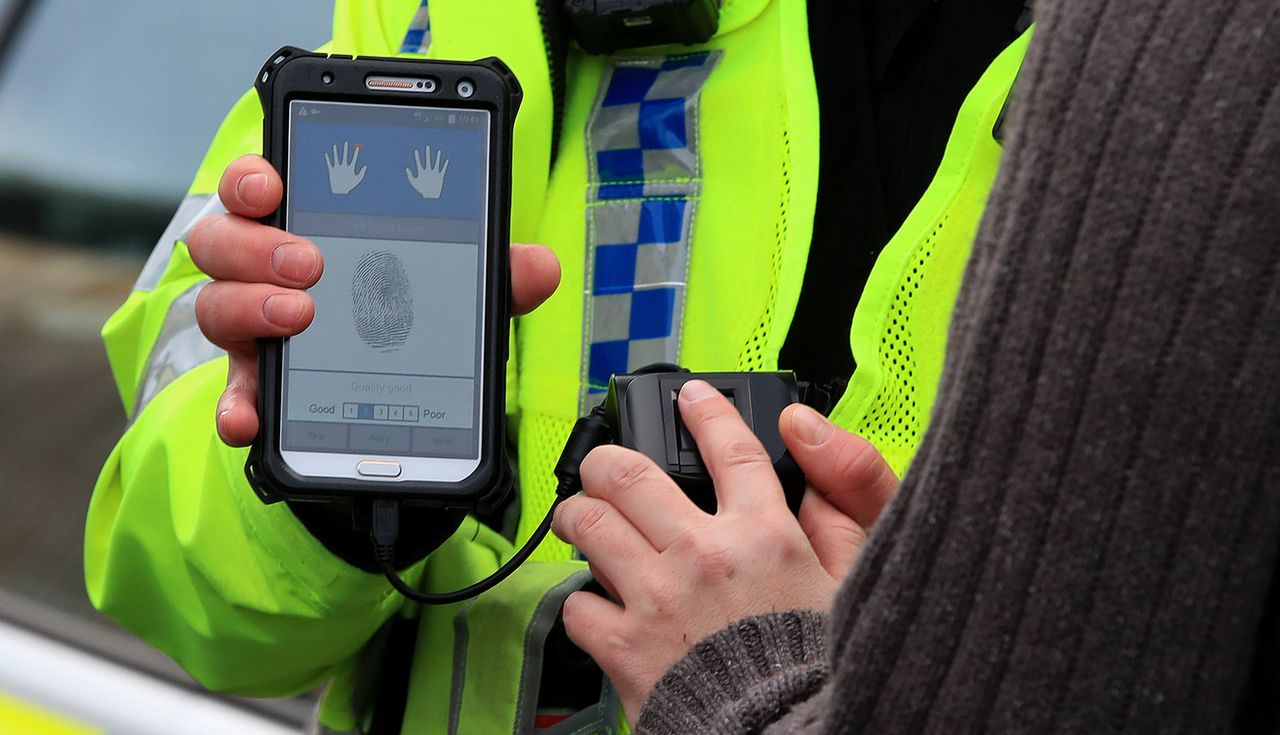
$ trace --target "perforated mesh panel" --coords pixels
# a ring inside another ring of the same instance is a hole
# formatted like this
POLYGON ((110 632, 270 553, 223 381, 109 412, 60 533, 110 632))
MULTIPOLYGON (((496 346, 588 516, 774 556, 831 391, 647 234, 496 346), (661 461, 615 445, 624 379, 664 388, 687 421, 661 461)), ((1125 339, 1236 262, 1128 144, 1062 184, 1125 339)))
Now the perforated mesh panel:
POLYGON ((880 341, 878 360, 882 376, 879 392, 863 418, 852 429, 873 443, 900 475, 917 449, 928 417, 919 402, 921 373, 916 360, 916 346, 921 343, 913 329, 913 299, 929 284, 932 256, 941 239, 947 219, 945 213, 913 253, 909 268, 905 268, 891 301, 880 341))
POLYGON ((768 297, 764 311, 739 356, 737 369, 741 371, 760 371, 777 367, 766 362, 765 349, 771 331, 781 267, 781 255, 788 229, 788 204, 791 192, 789 165, 790 158, 789 135, 783 132, 783 166, 781 179, 782 186, 779 211, 775 228, 775 241, 771 256, 771 274, 768 297))
MULTIPOLYGON (((573 420, 540 413, 525 413, 520 419, 518 427, 518 446, 521 510, 517 533, 517 546, 530 536, 544 516, 554 498, 556 482, 553 472, 573 425, 573 420)), ((549 561, 569 560, 573 558, 573 549, 550 533, 533 555, 533 559, 549 561)))
POLYGON ((870 439, 901 477, 915 455, 930 419, 945 359, 947 336, 952 312, 982 214, 998 168, 1001 148, 990 134, 1016 76, 1029 39, 1029 30, 999 55, 967 97, 958 115, 936 176, 902 226, 885 247, 873 269, 854 318, 852 342, 857 365, 848 390, 831 415, 835 422, 870 439))

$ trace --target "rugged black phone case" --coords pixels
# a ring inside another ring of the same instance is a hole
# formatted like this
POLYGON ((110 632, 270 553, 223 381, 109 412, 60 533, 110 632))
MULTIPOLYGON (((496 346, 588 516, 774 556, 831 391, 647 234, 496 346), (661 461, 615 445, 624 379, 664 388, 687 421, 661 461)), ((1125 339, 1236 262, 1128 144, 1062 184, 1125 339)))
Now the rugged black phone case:
MULTIPOLYGON (((260 71, 255 86, 261 101, 264 122, 263 155, 286 178, 288 103, 293 99, 391 104, 488 110, 491 115, 489 201, 487 225, 485 291, 488 306, 482 339, 482 428, 479 467, 462 483, 387 481, 304 477, 290 470, 281 457, 279 428, 282 386, 282 339, 259 340, 259 402, 260 430, 245 465, 249 481, 264 503, 282 500, 321 500, 391 498, 466 509, 482 508, 503 491, 509 471, 505 451, 505 367, 508 345, 510 175, 514 121, 521 98, 521 89, 512 71, 496 57, 468 63, 318 54, 287 46, 274 53, 260 71), (437 93, 369 90, 364 83, 369 75, 431 77, 439 81, 437 93), (465 78, 475 81, 475 94, 463 100, 455 91, 458 81, 465 78)), ((283 229, 285 212, 283 207, 263 222, 283 229)))

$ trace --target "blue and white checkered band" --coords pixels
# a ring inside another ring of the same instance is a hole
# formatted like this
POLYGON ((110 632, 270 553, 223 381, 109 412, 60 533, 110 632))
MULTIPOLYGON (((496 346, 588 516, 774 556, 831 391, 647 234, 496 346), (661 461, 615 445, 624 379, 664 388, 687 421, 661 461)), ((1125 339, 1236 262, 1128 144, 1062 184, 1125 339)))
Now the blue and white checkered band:
POLYGON ((582 404, 584 409, 606 390, 610 376, 657 362, 677 362, 691 240, 700 191, 701 172, 698 147, 700 90, 723 52, 706 51, 672 56, 611 58, 602 74, 599 93, 587 125, 588 164, 584 350, 582 404))
POLYGON ((409 26, 400 48, 400 53, 426 53, 430 45, 431 39, 430 23, 428 9, 428 0, 423 0, 421 4, 409 26))

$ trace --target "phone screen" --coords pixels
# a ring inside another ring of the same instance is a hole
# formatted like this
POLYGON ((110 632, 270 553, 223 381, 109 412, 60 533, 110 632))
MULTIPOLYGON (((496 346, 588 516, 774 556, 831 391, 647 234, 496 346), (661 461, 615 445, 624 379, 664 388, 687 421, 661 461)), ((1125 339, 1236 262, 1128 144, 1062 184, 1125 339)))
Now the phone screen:
POLYGON ((281 446, 286 462, 305 474, 348 475, 362 457, 478 460, 479 452, 488 177, 489 115, 488 111, 293 100, 289 104, 286 229, 313 241, 324 255, 324 275, 310 291, 315 303, 315 319, 304 332, 284 342, 281 446), (319 455, 342 455, 345 459, 316 464, 319 455))

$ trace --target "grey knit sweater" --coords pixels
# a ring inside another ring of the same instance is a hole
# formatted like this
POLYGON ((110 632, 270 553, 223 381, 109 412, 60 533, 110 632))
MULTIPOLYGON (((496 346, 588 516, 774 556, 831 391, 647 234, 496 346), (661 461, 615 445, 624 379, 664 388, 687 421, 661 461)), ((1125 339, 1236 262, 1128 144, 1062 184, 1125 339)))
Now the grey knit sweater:
POLYGON ((1280 704, 1273 605, 1267 603, 1280 541, 1280 0, 1061 0, 1038 5, 1039 27, 1019 82, 1004 160, 957 305, 938 403, 921 451, 829 615, 783 613, 749 619, 709 637, 665 675, 640 715, 643 733, 1276 732, 1280 704))

